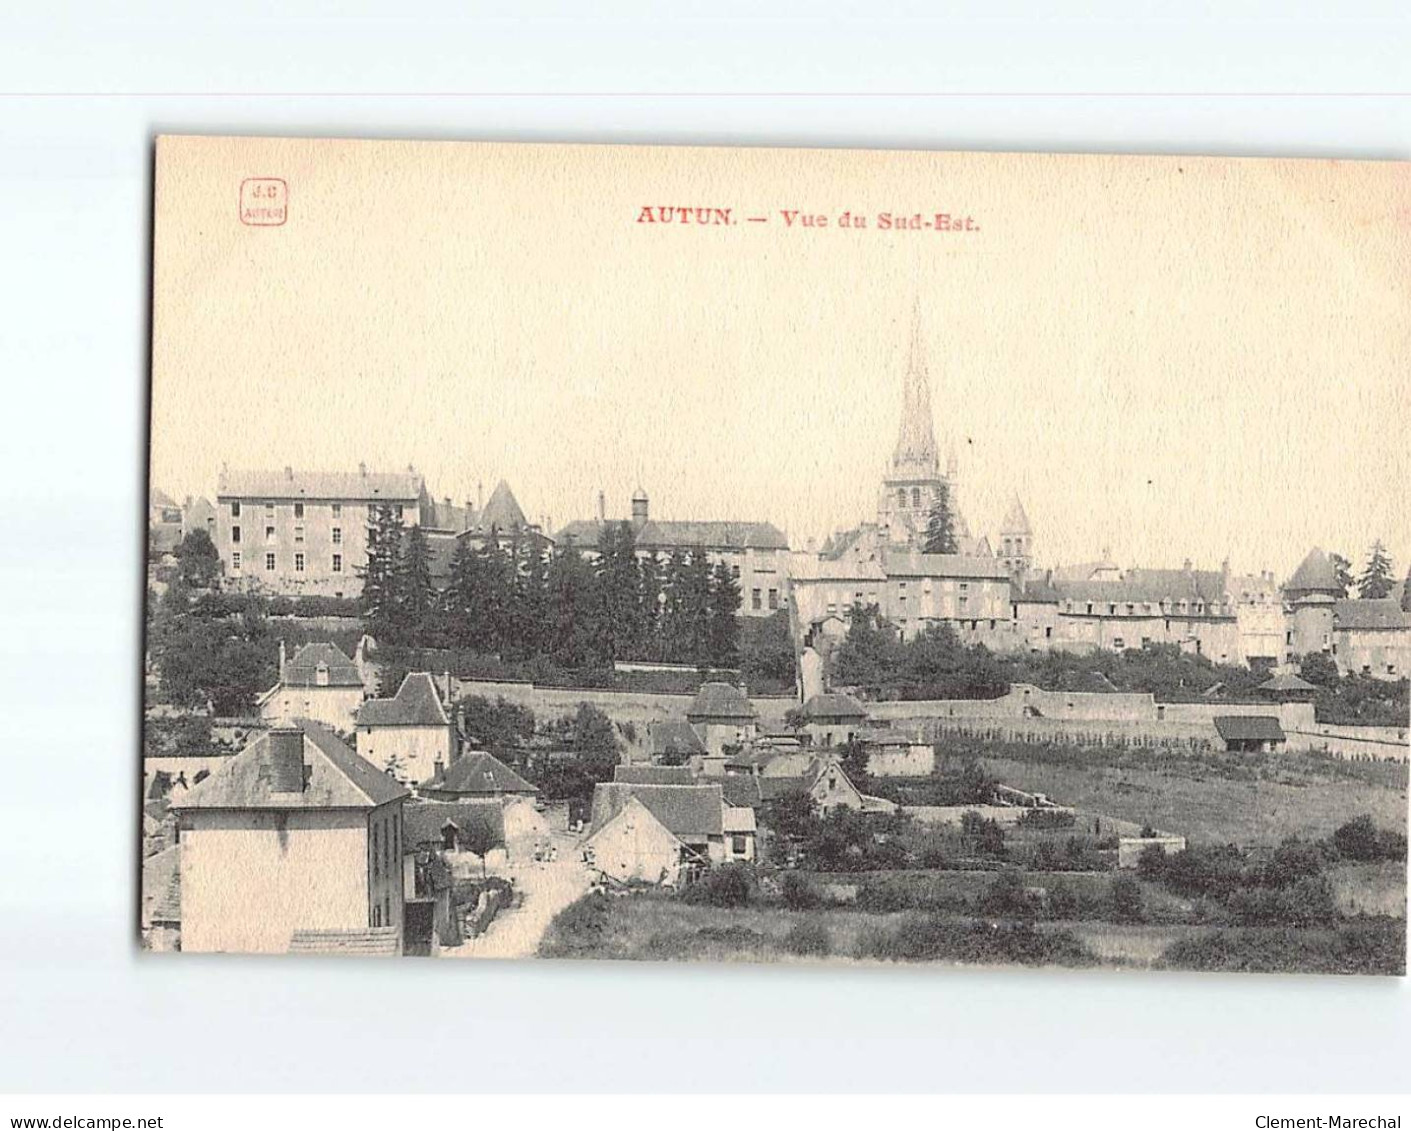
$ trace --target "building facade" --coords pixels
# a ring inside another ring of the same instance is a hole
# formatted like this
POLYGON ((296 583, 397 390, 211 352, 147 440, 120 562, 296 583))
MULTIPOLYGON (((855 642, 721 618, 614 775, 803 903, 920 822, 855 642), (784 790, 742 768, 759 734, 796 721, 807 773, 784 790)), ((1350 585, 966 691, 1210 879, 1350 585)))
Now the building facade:
POLYGON ((215 537, 227 585, 237 588, 254 589, 285 596, 357 597, 361 592, 360 569, 366 564, 367 528, 378 508, 389 507, 408 527, 419 523, 423 480, 411 467, 404 473, 369 472, 363 464, 357 473, 316 473, 285 468, 282 472, 222 470, 217 491, 215 537))

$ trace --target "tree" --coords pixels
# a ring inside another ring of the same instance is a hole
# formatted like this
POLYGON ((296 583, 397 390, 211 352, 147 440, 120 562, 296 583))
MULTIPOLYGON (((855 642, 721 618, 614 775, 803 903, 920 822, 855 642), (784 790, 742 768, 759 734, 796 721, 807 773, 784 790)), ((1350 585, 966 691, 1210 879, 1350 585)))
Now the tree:
POLYGON ((588 660, 592 652, 592 641, 590 628, 591 608, 594 602, 595 576, 570 537, 565 541, 549 565, 546 578, 546 609, 545 644, 554 661, 566 667, 578 667, 588 660))
POLYGON ((1300 661, 1299 675, 1304 680, 1318 687, 1328 689, 1335 688, 1340 680, 1336 662, 1328 653, 1317 652, 1304 655, 1300 661))
POLYGON ((948 485, 943 482, 936 488, 935 497, 929 512, 923 551, 927 553, 953 554, 958 552, 954 518, 951 505, 948 485))
POLYGON ((474 613, 478 590, 482 583, 481 558, 468 537, 459 537, 453 552, 447 588, 442 595, 442 609, 451 638, 458 647, 473 647, 476 635, 474 613))
POLYGON ((383 505, 369 508, 366 536, 367 556, 365 564, 357 570, 363 584, 360 605, 365 625, 374 637, 394 639, 398 625, 397 614, 397 586, 403 534, 402 520, 390 506, 383 505))
POLYGON ((795 677, 796 656, 787 610, 780 610, 768 617, 740 618, 740 667, 742 675, 752 688, 759 683, 791 684, 795 677))
POLYGON ((1331 553, 1330 558, 1334 573, 1335 583, 1339 586, 1344 597, 1348 594, 1353 585, 1353 579, 1351 571, 1351 563, 1349 559, 1338 553, 1331 553))
POLYGON ((1394 585, 1392 562, 1382 542, 1377 539, 1370 550, 1367 564, 1362 575, 1358 580, 1359 596, 1364 599, 1381 599, 1389 595, 1394 585))
POLYGON ((1411 612, 1411 569, 1408 569, 1407 577, 1403 583, 1400 606, 1403 612, 1411 612))
POLYGON ((639 612, 638 616, 639 638, 635 643, 635 652, 644 659, 660 659, 663 588, 663 575, 662 566, 656 554, 651 553, 643 556, 638 563, 639 578, 638 595, 639 612))
POLYGON ((864 744, 861 740, 854 738, 843 745, 840 759, 840 763, 845 774, 859 792, 867 793, 871 786, 871 779, 868 771, 869 757, 864 744))
POLYGON ((482 878, 488 878, 487 858, 489 851, 501 846, 501 838, 489 822, 476 820, 466 822, 466 827, 461 830, 459 836, 459 843, 461 847, 471 852, 480 858, 482 866, 482 878))
POLYGON ((175 553, 178 563, 178 575, 186 585, 196 588, 210 588, 216 585, 221 575, 222 565, 219 555, 208 533, 203 529, 195 529, 188 533, 176 548, 175 553))
POLYGON ((706 615, 706 658, 715 667, 733 667, 739 660, 739 646, 740 632, 738 615, 741 603, 741 591, 730 567, 723 561, 717 563, 712 571, 708 591, 706 615))
POLYGON ((420 642, 429 624, 430 616, 437 602, 437 593, 431 577, 429 552, 425 534, 420 525, 413 525, 407 535, 405 549, 396 565, 396 610, 397 633, 403 640, 420 642))
POLYGON ((846 686, 874 687, 891 682, 900 668, 901 655, 895 629, 881 615, 877 605, 864 606, 856 602, 849 611, 849 629, 846 637, 835 653, 833 673, 838 684, 846 686))

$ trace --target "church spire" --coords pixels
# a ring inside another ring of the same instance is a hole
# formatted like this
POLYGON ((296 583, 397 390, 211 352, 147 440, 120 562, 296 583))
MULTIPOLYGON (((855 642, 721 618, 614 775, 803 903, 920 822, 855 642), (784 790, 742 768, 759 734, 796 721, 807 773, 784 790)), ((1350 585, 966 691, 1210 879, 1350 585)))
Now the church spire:
POLYGON ((938 460, 930 396, 930 388, 921 335, 919 297, 914 304, 900 430, 893 458, 893 470, 917 471, 933 474, 938 473, 938 460))

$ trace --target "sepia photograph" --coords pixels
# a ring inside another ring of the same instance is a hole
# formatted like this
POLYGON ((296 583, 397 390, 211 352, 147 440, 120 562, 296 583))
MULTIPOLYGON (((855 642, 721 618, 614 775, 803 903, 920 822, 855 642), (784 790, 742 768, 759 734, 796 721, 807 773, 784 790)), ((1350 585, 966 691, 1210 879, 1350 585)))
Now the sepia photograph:
POLYGON ((1411 522, 1405 425, 1411 354, 1411 178, 1398 161, 840 149, 534 144, 163 135, 155 140, 140 791, 140 943, 143 951, 341 957, 594 960, 821 965, 1396 976, 1406 971, 1411 522))

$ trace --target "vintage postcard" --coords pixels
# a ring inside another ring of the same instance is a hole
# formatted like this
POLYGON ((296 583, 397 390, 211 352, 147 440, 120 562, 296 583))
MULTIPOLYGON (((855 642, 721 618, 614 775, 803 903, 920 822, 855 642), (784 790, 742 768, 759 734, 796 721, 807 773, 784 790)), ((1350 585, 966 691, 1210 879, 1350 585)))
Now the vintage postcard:
POLYGON ((151 416, 142 795, 141 941, 148 950, 454 958, 577 958, 1401 974, 1405 971, 1410 528, 1407 423, 1411 344, 1411 167, 1388 162, 163 137, 156 142, 151 416))

